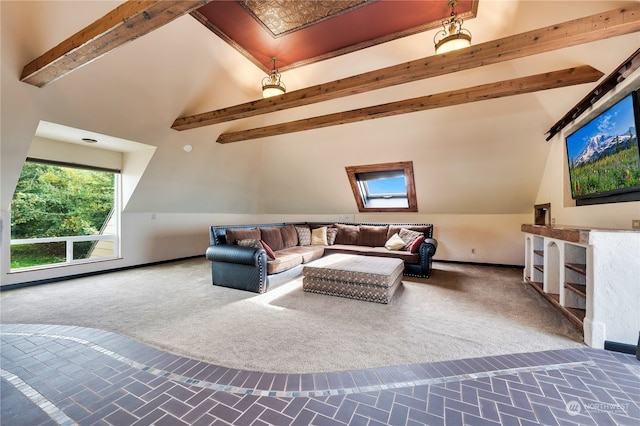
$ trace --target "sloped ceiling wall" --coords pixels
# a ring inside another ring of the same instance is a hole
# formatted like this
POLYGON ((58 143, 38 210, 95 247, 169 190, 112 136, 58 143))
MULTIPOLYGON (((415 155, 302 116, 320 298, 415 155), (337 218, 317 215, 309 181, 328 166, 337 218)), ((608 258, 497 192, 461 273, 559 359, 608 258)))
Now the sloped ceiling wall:
MULTIPOLYGON (((157 146, 156 153, 126 208, 130 212, 228 213, 247 214, 297 214, 352 213, 357 211, 344 170, 345 166, 394 161, 413 160, 420 214, 518 214, 531 212, 549 151, 543 133, 591 89, 593 84, 459 106, 226 145, 214 143, 220 133, 387 102, 568 67, 589 64, 608 74, 638 47, 638 33, 524 59, 268 115, 181 132, 169 129, 175 118, 257 100, 263 72, 188 15, 122 47, 41 89, 18 82, 22 66, 118 5, 113 2, 2 2, 2 210, 7 210, 20 168, 39 119, 157 146), (194 150, 187 154, 181 147, 192 144, 194 150)), ((477 18, 466 23, 477 43, 614 8, 633 2, 607 1, 511 2, 481 0, 477 18)), ((431 55, 433 32, 427 32, 287 72, 282 76, 290 90, 300 88, 431 55)))

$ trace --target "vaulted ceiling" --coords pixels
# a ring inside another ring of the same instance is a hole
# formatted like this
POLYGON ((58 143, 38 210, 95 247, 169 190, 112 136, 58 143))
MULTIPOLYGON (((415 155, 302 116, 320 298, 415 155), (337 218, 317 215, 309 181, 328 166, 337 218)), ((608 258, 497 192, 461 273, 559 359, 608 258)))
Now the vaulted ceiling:
MULTIPOLYGON (((224 24, 213 19, 232 15, 218 12, 203 24, 204 10, 219 4, 236 7, 264 35, 267 30, 238 2, 193 2, 173 19, 156 25, 141 12, 142 22, 150 21, 146 32, 135 33, 134 19, 114 20, 125 25, 105 34, 125 37, 119 42, 99 43, 100 36, 87 37, 87 56, 76 55, 77 45, 53 60, 45 52, 113 12, 115 2, 2 2, 3 134, 33 133, 39 119, 159 147, 128 208, 132 211, 179 211, 241 213, 330 213, 354 211, 355 206, 343 167, 392 161, 414 161, 419 213, 528 213, 534 203, 549 153, 545 132, 598 84, 600 76, 611 73, 640 46, 639 3, 631 1, 460 1, 457 10, 469 14, 464 24, 474 34, 470 50, 435 57, 432 42, 439 20, 448 15, 446 0, 367 2, 349 2, 355 9, 339 12, 335 20, 358 15, 379 4, 430 7, 437 11, 420 22, 365 41, 346 42, 346 47, 325 47, 323 52, 289 49, 274 52, 256 43, 244 47, 229 34, 221 35, 224 24), (269 100, 261 100, 260 81, 275 54, 289 90, 285 96, 269 100), (21 70, 34 59, 54 78, 40 89, 20 82, 21 70), (295 130, 274 135, 259 133, 258 138, 228 145, 215 142, 235 134, 274 126, 295 130), (294 123, 313 123, 338 116, 337 125, 300 128, 294 123), (182 118, 194 118, 184 132, 170 128, 182 118), (340 121, 359 112, 377 120, 340 121), (226 119, 198 123, 204 114, 208 118, 226 115, 226 119), (406 102, 402 116, 388 112, 406 102), (187 143, 194 148, 189 155, 181 150, 187 143), (66 58, 71 63, 70 70, 61 69, 66 58), (313 165, 301 161, 313 157, 313 165)), ((297 31, 287 30, 274 43, 328 24, 333 19, 322 19, 297 31)), ((336 30, 329 35, 305 40, 300 47, 323 46, 325 39, 341 40, 336 30)), ((157 7, 174 6, 182 2, 157 2, 157 7)), ((387 12, 388 21, 397 15, 387 12)))

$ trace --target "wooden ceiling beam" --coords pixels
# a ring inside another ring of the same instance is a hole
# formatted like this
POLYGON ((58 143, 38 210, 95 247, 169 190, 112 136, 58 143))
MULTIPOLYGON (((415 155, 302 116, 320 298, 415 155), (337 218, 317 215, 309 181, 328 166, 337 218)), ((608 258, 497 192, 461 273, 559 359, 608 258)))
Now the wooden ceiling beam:
POLYGON ((174 121, 172 128, 178 130, 187 130, 320 102, 400 84, 524 57, 581 44, 640 31, 640 3, 627 8, 621 8, 480 44, 468 48, 433 56, 298 90, 276 97, 258 100, 209 112, 179 118, 174 121))
POLYGON ((279 135, 313 129, 374 119, 479 101, 504 97, 598 81, 604 74, 590 66, 583 66, 573 68, 493 83, 421 97, 321 116, 252 129, 221 134, 217 140, 218 143, 228 143, 279 135))
POLYGON ((134 1, 129 0, 32 61, 23 68, 20 80, 39 87, 43 86, 106 54, 110 51, 124 44, 150 32, 189 12, 206 4, 212 0, 171 1, 157 0, 134 1))
POLYGON ((564 128, 590 108, 600 99, 621 83, 640 67, 640 49, 637 49, 634 53, 615 70, 602 81, 586 96, 579 102, 557 122, 553 125, 547 133, 549 134, 546 140, 549 141, 564 128))

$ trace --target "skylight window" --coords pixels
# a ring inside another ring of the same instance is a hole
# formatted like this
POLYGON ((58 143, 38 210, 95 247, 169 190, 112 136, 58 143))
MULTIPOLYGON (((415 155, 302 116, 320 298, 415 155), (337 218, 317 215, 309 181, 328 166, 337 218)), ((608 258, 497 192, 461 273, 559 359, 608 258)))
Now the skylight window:
POLYGON ((391 163, 346 167, 347 174, 360 212, 417 212, 417 207, 412 162, 391 163))

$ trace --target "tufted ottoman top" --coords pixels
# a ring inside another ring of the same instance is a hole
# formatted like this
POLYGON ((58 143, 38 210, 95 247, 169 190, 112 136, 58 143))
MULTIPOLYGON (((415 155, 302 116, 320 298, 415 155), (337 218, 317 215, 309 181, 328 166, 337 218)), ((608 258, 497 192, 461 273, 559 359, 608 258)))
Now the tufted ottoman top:
POLYGON ((305 277, 356 284, 362 284, 375 286, 388 287, 394 286, 402 275, 404 267, 404 263, 401 259, 380 257, 343 254, 333 254, 314 261, 304 267, 303 274, 305 277))

